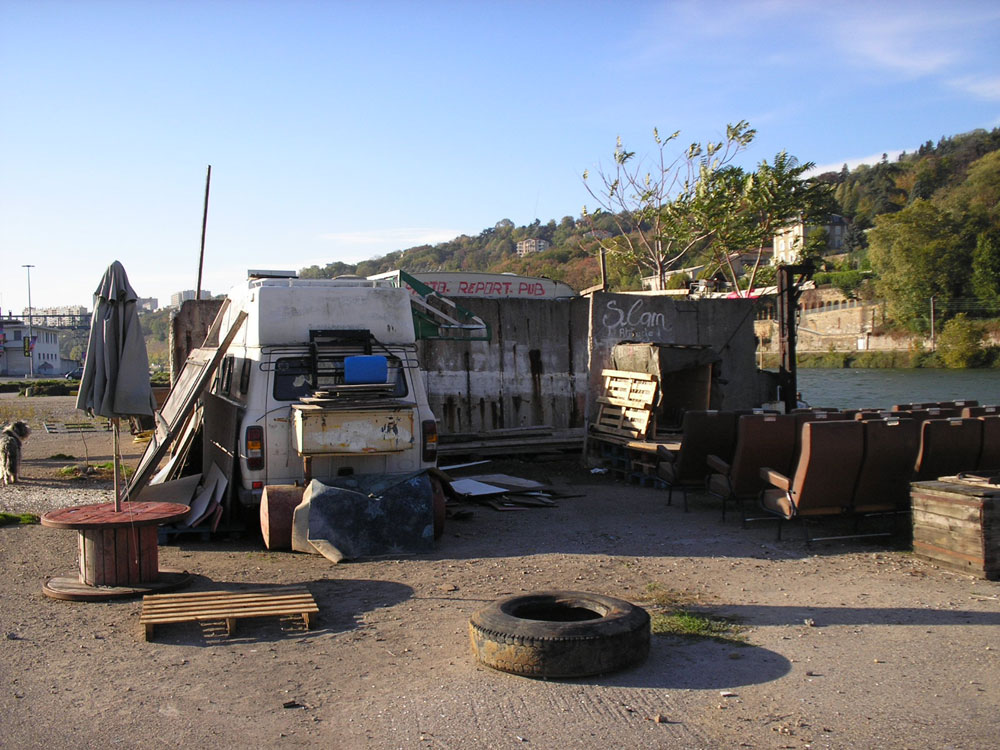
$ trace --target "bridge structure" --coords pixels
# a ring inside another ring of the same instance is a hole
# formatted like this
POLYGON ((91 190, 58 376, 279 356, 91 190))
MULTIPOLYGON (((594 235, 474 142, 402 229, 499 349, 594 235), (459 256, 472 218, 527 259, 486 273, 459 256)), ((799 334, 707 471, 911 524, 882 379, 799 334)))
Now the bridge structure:
MULTIPOLYGON (((30 315, 30 323, 35 326, 68 330, 89 330, 91 325, 91 313, 81 314, 34 314, 30 315)), ((5 324, 12 324, 29 325, 29 316, 25 315, 0 317, 0 328, 5 324)))

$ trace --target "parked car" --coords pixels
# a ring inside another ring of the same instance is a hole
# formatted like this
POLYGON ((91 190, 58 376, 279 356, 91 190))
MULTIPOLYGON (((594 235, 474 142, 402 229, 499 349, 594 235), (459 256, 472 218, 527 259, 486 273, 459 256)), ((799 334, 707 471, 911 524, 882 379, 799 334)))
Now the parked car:
POLYGON ((63 376, 68 380, 78 380, 82 378, 83 371, 83 367, 78 367, 63 376))

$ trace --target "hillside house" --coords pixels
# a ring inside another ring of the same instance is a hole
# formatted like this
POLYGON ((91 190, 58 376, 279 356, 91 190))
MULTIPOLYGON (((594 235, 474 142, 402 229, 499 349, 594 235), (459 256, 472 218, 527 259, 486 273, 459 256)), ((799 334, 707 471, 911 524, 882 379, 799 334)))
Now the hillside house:
POLYGON ((550 247, 551 243, 543 239, 537 238, 531 238, 517 242, 516 248, 518 257, 524 257, 530 254, 540 252, 550 247))
POLYGON ((827 235, 826 253, 832 253, 839 252, 843 247, 844 239, 849 222, 843 217, 835 214, 829 217, 829 221, 824 224, 806 224, 801 221, 795 222, 778 231, 774 236, 772 265, 787 265, 797 263, 802 258, 802 251, 810 237, 820 231, 825 231, 827 235))

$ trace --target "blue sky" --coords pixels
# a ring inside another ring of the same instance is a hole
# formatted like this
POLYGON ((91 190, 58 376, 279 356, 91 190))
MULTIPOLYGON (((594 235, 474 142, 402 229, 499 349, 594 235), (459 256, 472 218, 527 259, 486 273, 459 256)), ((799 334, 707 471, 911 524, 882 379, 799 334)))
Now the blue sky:
POLYGON ((577 215, 589 202, 580 174, 609 164, 617 135, 638 154, 652 153, 652 129, 681 132, 680 143, 719 138, 728 123, 747 119, 759 134, 745 160, 748 165, 782 151, 833 169, 917 148, 925 141, 1000 124, 1000 2, 790 2, 404 2, 0 0, 0 309, 20 312, 27 304, 27 262, 33 305, 89 304, 105 266, 120 259, 138 293, 168 302, 170 293, 196 286, 206 168, 213 170, 202 288, 218 294, 242 279, 247 268, 296 268, 338 260, 353 262, 414 245, 477 233, 506 217, 519 224, 577 215))

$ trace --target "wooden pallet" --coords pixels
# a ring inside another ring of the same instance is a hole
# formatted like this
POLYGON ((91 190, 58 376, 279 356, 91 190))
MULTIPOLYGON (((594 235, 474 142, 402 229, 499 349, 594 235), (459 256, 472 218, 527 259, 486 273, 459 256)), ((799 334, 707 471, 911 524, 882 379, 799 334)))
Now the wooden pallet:
POLYGON ((314 615, 320 611, 311 593, 304 587, 282 587, 278 588, 232 591, 219 591, 150 595, 144 597, 140 620, 147 641, 152 639, 155 626, 170 623, 221 620, 225 620, 228 636, 235 633, 237 619, 262 616, 301 615, 308 630, 314 625, 314 615))
POLYGON ((645 373, 631 372, 606 369, 602 371, 604 382, 604 395, 597 399, 598 413, 593 425, 593 430, 629 438, 645 438, 651 430, 655 430, 655 421, 653 409, 656 399, 658 384, 656 377, 645 373))
POLYGON ((645 373, 604 369, 602 373, 605 396, 613 403, 634 408, 651 408, 655 401, 658 384, 656 376, 645 373))
POLYGON ((43 422, 43 426, 48 434, 64 434, 89 433, 107 431, 111 431, 111 421, 105 418, 95 418, 95 421, 75 422, 43 422))

